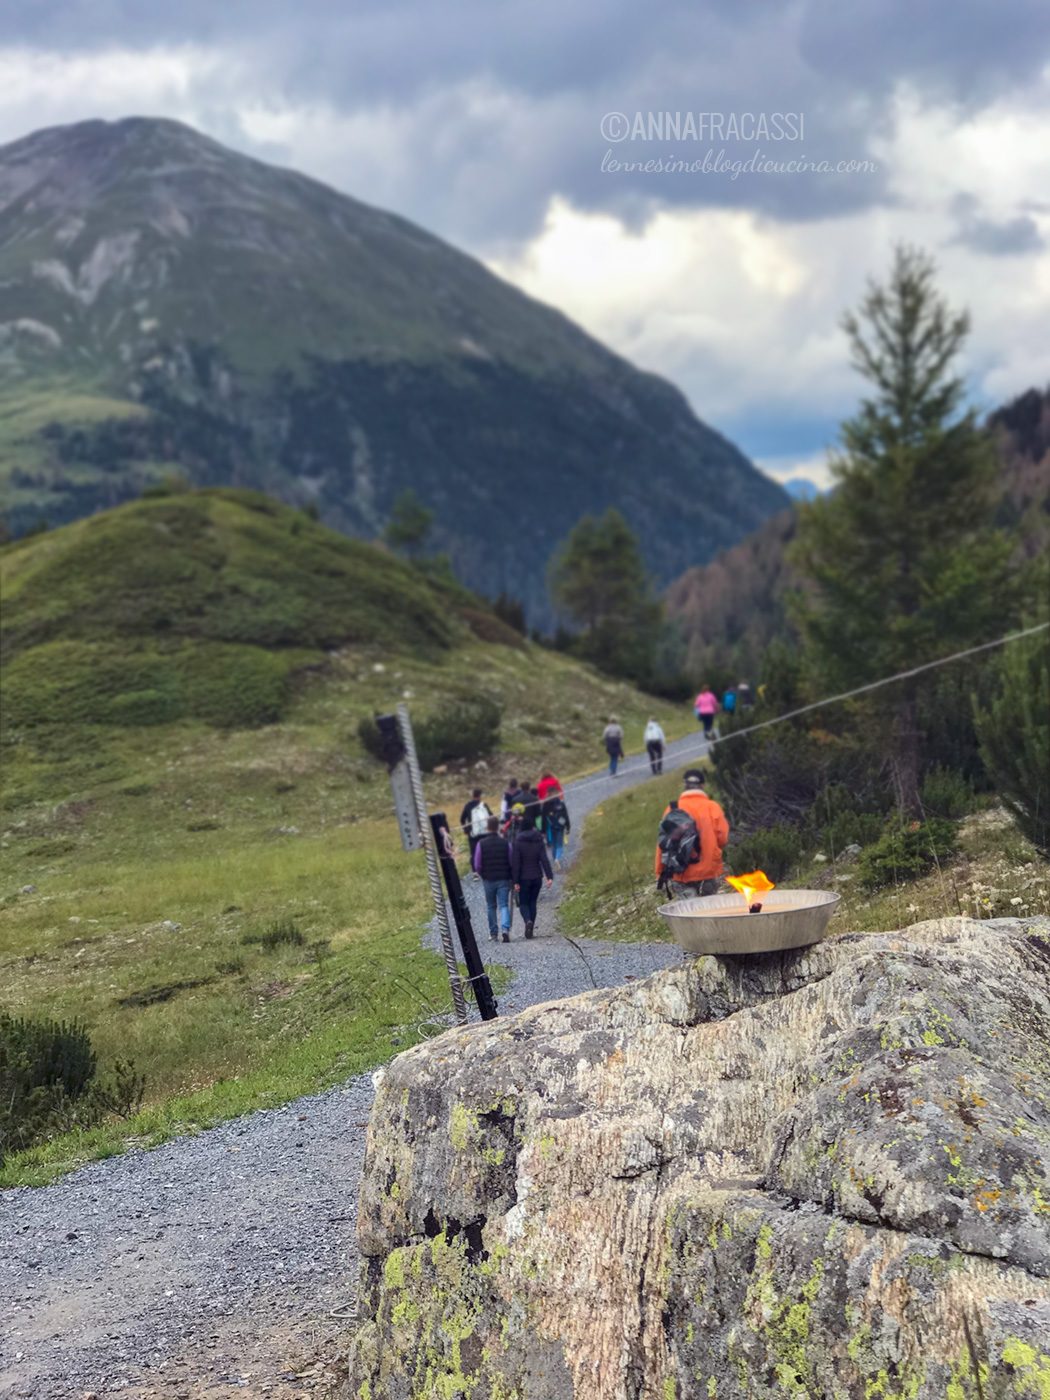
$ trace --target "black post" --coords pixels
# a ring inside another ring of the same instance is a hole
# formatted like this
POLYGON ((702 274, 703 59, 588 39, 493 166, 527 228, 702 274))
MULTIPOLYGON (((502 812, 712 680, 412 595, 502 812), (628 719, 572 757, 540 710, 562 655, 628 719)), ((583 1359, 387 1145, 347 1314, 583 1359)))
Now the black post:
POLYGON ((475 997, 482 1019, 494 1019, 497 1015, 497 1006, 485 968, 479 953, 468 907, 465 900, 455 858, 446 852, 441 830, 448 827, 445 813, 435 813, 429 817, 449 900, 475 997))

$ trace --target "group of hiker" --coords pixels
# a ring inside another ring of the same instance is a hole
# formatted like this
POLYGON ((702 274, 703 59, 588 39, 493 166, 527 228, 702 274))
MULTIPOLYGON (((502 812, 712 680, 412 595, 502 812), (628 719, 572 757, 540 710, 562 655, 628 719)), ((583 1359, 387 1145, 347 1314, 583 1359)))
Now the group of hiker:
MULTIPOLYGON (((620 760, 624 758, 624 731, 616 716, 610 716, 602 735, 608 758, 608 768, 609 776, 616 777, 620 760)), ((650 717, 645 727, 643 740, 649 759, 651 772, 655 775, 662 773, 664 748, 667 741, 663 728, 654 718, 650 717)))
POLYGON ((693 707, 698 721, 703 727, 705 736, 718 736, 715 720, 720 710, 730 716, 738 711, 752 708, 756 699, 747 681, 741 681, 736 685, 727 687, 720 701, 716 693, 705 683, 697 694, 693 707))
POLYGON ((552 773, 544 772, 536 784, 509 778, 497 813, 490 811, 481 788, 475 788, 460 814, 460 824, 469 841, 472 874, 484 887, 490 940, 509 942, 515 896, 524 924, 525 939, 534 938, 538 898, 545 880, 549 889, 556 869, 560 869, 571 826, 562 785, 552 773))
MULTIPOLYGON (((726 688, 721 700, 707 683, 701 687, 693 706, 698 722, 702 725, 705 737, 720 738, 715 723, 719 711, 730 715, 754 707, 755 697, 747 681, 741 681, 726 688)), ((625 758, 623 727, 615 716, 610 716, 601 736, 608 758, 608 772, 610 777, 617 777, 619 762, 625 758)), ((643 741, 649 761, 651 774, 662 774, 664 751, 667 741, 663 728, 655 718, 649 717, 644 730, 643 741)))
MULTIPOLYGON (((547 770, 536 783, 509 778, 497 812, 490 809, 481 788, 475 788, 460 815, 460 827, 468 839, 472 876, 484 886, 490 940, 509 942, 515 903, 520 908, 526 940, 534 937, 538 899, 545 881, 549 889, 562 860, 571 828, 562 783, 547 770)), ((713 895, 723 872, 723 853, 730 833, 723 809, 706 793, 703 769, 690 767, 684 774, 684 791, 670 803, 661 821, 656 854, 657 885, 671 898, 676 894, 713 895)), ((721 700, 707 684, 698 693, 693 707, 706 735, 717 737, 716 715, 750 709, 756 701, 749 685, 743 680, 725 691, 721 700)), ((653 776, 662 774, 667 738, 660 723, 651 716, 644 727, 643 740, 653 776)), ((624 730, 616 716, 610 716, 602 735, 608 758, 608 775, 615 777, 624 754, 624 730)))

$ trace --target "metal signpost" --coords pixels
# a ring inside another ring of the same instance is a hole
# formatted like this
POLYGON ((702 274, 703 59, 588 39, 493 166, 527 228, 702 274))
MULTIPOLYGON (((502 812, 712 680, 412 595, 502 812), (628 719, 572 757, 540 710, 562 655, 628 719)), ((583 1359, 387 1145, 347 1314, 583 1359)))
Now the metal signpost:
POLYGON ((443 835, 448 829, 443 813, 428 819, 422 781, 408 709, 402 704, 395 715, 378 716, 376 721, 381 735, 383 755, 390 771, 392 791, 403 847, 407 851, 425 848, 428 874, 442 948, 448 972, 454 1010, 459 1024, 465 1024, 468 1019, 461 978, 453 944, 447 906, 441 884, 441 873, 445 877, 468 972, 483 1020, 496 1016, 496 1004, 477 947, 454 859, 445 847, 443 835))

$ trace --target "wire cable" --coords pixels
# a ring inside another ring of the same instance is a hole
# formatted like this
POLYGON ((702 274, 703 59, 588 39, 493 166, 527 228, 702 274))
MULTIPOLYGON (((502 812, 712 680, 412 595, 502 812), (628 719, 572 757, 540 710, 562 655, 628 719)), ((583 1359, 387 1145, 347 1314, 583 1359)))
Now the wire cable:
MULTIPOLYGON (((683 740, 671 741, 664 753, 676 763, 691 756, 704 757, 714 744, 726 742, 793 719, 817 709, 837 703, 985 651, 1006 645, 1050 628, 1050 622, 1044 622, 889 676, 807 704, 780 715, 730 732, 714 740, 698 735, 699 746, 693 754, 693 741, 683 740)), ((574 794, 594 783, 608 781, 611 775, 606 772, 599 772, 572 782, 574 794)), ((634 774, 649 765, 648 755, 639 755, 637 761, 625 759, 619 771, 625 774, 634 774)))

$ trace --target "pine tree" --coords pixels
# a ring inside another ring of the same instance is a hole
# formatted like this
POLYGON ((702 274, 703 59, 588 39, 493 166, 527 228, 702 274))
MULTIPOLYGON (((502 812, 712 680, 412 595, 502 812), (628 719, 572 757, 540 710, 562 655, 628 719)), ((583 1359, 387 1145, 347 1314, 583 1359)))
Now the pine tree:
POLYGON ((620 513, 612 507, 599 518, 588 516, 579 521, 551 562, 548 584, 555 606, 581 630, 575 651, 608 672, 644 682, 651 674, 661 621, 661 607, 652 597, 651 586, 635 536, 620 513))
POLYGON ((1022 831, 1042 854, 1050 858, 1050 630, 1041 631, 1006 646, 999 664, 1001 692, 985 710, 975 704, 975 719, 982 761, 995 788, 1022 831))
MULTIPOLYGON (((844 319, 855 367, 872 384, 872 393, 841 429, 842 449, 831 466, 837 489, 803 510, 793 560, 812 585, 798 609, 809 661, 821 683, 846 688, 898 672, 1006 631, 1017 598, 1008 542, 991 524, 1001 491, 993 448, 970 411, 962 411, 963 386, 952 365, 970 328, 967 314, 953 312, 935 289, 933 262, 920 251, 898 247, 886 286, 871 285, 858 313, 844 319)), ((905 680, 881 692, 875 706, 879 738, 886 743, 899 807, 917 816, 923 759, 917 712, 917 683, 905 680)))
POLYGON ((384 539, 391 548, 402 551, 411 558, 416 557, 421 551, 433 521, 433 513, 423 505, 414 490, 407 488, 399 494, 393 503, 390 517, 384 531, 384 539))

